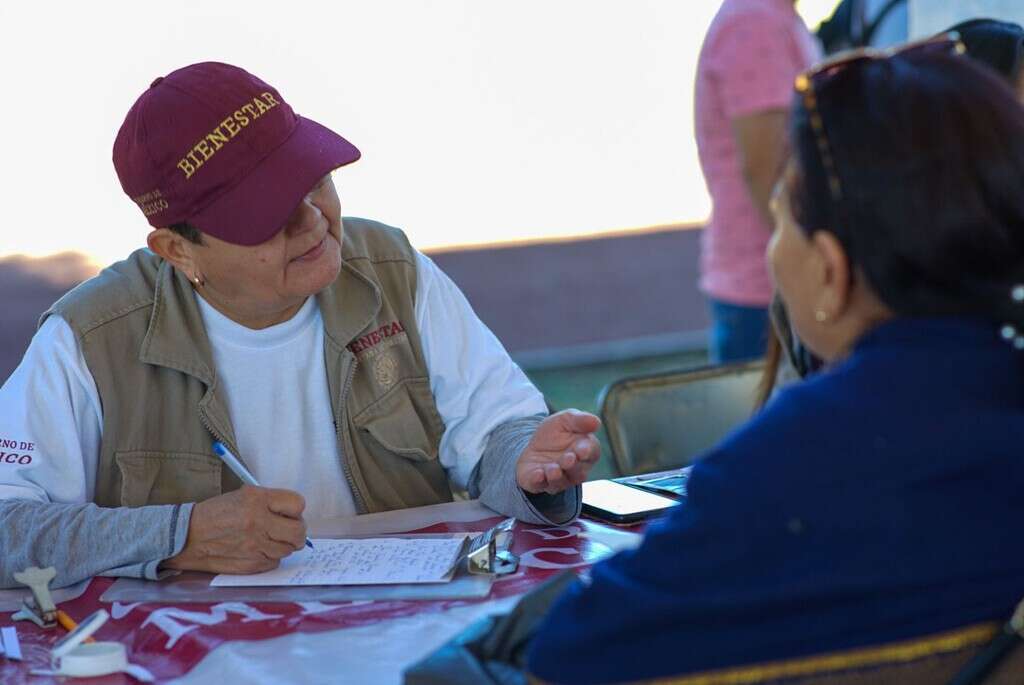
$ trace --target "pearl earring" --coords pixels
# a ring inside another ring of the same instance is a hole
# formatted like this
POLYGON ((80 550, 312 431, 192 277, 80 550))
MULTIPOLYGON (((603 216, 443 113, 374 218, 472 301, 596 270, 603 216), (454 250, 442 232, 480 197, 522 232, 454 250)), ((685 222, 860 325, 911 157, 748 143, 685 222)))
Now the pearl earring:
POLYGON ((822 309, 815 310, 815 320, 820 323, 825 323, 828 319, 828 315, 826 311, 822 309))

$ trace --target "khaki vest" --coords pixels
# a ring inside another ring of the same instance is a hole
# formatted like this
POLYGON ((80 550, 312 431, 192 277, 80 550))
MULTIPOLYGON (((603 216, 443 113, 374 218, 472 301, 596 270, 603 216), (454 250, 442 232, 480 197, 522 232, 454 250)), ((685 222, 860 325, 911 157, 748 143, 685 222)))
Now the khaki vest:
MULTIPOLYGON (((59 315, 72 327, 96 384, 102 406, 103 426, 94 501, 101 506, 135 506, 200 501, 239 487, 241 482, 215 457, 210 443, 219 439, 241 458, 218 381, 210 347, 191 285, 184 276, 154 254, 141 249, 63 296, 45 315, 59 315)), ((401 231, 368 220, 344 219, 343 266, 335 282, 317 295, 325 331, 325 361, 342 465, 360 514, 451 501, 452 493, 437 454, 444 427, 432 395, 414 313, 417 274, 415 253, 401 231)), ((284 455, 302 469, 303 453, 284 455)), ((267 402, 273 402, 273 388, 267 388, 267 402)))

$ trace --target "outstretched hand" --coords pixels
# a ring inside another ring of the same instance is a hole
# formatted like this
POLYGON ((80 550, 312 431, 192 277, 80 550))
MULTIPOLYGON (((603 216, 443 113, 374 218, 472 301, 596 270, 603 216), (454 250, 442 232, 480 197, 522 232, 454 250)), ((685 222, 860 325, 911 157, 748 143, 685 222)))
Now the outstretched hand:
POLYGON ((517 462, 517 481, 520 488, 529 493, 540 493, 555 494, 583 482, 592 467, 600 458, 600 445, 594 434, 600 426, 600 420, 594 415, 573 409, 568 409, 549 416, 539 426, 517 462))

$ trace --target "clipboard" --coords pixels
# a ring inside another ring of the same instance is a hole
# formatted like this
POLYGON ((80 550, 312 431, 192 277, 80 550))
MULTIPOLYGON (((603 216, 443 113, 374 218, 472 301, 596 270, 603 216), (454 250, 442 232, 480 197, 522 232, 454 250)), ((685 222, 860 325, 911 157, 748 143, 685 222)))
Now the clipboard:
MULTIPOLYGON (((453 579, 447 583, 346 586, 244 587, 211 587, 212 574, 188 572, 159 581, 119 578, 100 597, 100 602, 217 603, 228 601, 249 602, 301 602, 305 601, 334 602, 398 600, 471 599, 488 597, 496 576, 515 572, 519 559, 510 552, 515 519, 509 518, 490 529, 475 536, 459 533, 391 535, 386 537, 462 537, 466 540, 464 553, 458 558, 453 579)), ((354 537, 385 537, 379 535, 359 535, 354 537)))

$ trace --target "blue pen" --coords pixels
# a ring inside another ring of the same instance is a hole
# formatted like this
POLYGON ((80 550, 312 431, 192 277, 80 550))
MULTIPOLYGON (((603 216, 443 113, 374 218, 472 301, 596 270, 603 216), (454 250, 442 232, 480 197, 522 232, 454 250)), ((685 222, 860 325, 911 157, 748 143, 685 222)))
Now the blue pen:
MULTIPOLYGON (((212 446, 214 451, 217 455, 243 483, 253 486, 261 486, 254 477, 228 448, 222 443, 218 441, 213 441, 212 446)), ((313 545, 310 539, 307 537, 304 544, 311 549, 313 549, 313 545)))

